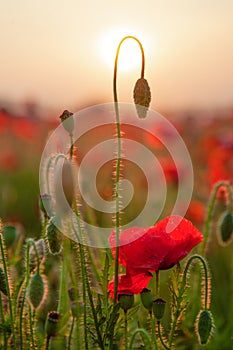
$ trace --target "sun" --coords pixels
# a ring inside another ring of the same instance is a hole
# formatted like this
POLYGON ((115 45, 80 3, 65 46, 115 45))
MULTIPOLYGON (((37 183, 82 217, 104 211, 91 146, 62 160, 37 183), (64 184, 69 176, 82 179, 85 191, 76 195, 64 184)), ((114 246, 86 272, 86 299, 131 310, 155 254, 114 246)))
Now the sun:
MULTIPOLYGON (((118 69, 122 71, 132 70, 140 66, 141 62, 141 54, 140 49, 137 43, 133 39, 128 39, 123 42, 120 51, 118 61, 118 69)), ((104 38, 102 42, 101 49, 101 53, 106 63, 112 67, 114 66, 115 57, 118 45, 121 40, 126 36, 131 35, 128 31, 124 30, 115 30, 107 33, 104 38)))

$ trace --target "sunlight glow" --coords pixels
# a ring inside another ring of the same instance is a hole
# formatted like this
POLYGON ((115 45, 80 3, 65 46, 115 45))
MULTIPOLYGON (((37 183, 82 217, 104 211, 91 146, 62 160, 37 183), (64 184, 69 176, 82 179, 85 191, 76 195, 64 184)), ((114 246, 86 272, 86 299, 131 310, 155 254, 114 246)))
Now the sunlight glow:
MULTIPOLYGON (((118 64, 118 69, 122 71, 131 70, 141 65, 141 54, 140 49, 137 43, 132 39, 128 39, 122 43, 119 55, 118 64)), ((116 30, 107 33, 102 42, 101 49, 101 53, 106 63, 114 68, 115 55, 116 55, 117 48, 121 40, 126 36, 131 35, 129 31, 123 30, 116 30)), ((140 36, 136 35, 141 41, 140 36)), ((145 44, 142 42, 143 46, 145 44)))

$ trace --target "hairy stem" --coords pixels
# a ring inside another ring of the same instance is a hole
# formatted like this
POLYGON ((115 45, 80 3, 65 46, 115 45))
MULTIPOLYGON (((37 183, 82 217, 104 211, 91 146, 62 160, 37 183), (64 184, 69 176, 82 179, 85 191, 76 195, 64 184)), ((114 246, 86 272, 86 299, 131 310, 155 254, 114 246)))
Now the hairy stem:
POLYGON ((213 213, 214 206, 217 194, 218 191, 220 187, 225 187, 227 191, 228 195, 228 208, 232 213, 233 207, 233 192, 231 187, 229 183, 225 181, 219 181, 221 182, 217 182, 213 188, 210 198, 209 204, 208 206, 207 217, 205 223, 204 231, 203 236, 204 234, 204 240, 202 244, 202 247, 201 254, 204 254, 206 250, 209 234, 211 221, 213 213))
MULTIPOLYGON (((10 289, 8 274, 7 267, 7 263, 5 253, 4 245, 1 233, 0 234, 0 242, 1 252, 3 264, 4 274, 5 276, 6 288, 8 299, 10 313, 11 327, 12 332, 13 346, 15 350, 16 348, 16 340, 15 331, 14 318, 12 304, 10 289)), ((1 226, 1 221, 0 224, 1 226)), ((1 227, 0 230, 1 232, 1 227)))

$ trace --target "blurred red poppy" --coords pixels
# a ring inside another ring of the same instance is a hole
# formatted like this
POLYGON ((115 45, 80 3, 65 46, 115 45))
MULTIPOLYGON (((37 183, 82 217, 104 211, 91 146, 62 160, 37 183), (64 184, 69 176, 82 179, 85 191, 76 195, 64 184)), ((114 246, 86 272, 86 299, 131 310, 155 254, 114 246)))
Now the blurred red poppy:
MULTIPOLYGON (((143 288, 146 288, 152 276, 151 272, 168 269, 172 267, 185 257, 189 253, 191 249, 203 240, 203 236, 197 228, 193 226, 191 222, 179 216, 171 216, 162 220, 150 228, 131 228, 122 232, 119 239, 119 263, 126 267, 126 274, 119 277, 118 292, 130 292, 134 294, 140 293, 143 288), (169 226, 170 233, 166 231, 169 226)), ((113 257, 115 257, 115 232, 112 232, 109 239, 112 250, 113 257)), ((111 281, 108 287, 111 297, 113 297, 114 289, 114 281, 111 281)))

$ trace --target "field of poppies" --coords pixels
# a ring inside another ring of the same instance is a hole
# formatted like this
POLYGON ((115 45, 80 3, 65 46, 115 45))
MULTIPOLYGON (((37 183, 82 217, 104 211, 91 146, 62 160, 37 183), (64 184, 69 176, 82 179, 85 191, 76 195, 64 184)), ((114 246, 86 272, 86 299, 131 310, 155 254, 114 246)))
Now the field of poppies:
POLYGON ((169 115, 153 124, 155 114, 149 110, 151 95, 148 83, 144 76, 144 54, 142 50, 142 72, 134 87, 134 104, 119 104, 117 97, 116 83, 117 73, 117 58, 114 71, 114 104, 98 106, 74 113, 66 111, 49 121, 29 113, 23 117, 2 109, 0 113, 0 294, 0 349, 59 349, 74 350, 103 349, 193 350, 197 349, 230 350, 233 344, 233 253, 233 190, 232 186, 233 164, 233 111, 169 115), (150 225, 134 225, 147 203, 149 198, 152 203, 146 219, 153 219, 150 225), (181 181, 188 184, 193 181, 191 201, 187 203, 188 191, 180 193, 181 181), (179 151, 179 144, 190 154, 193 176, 187 164, 187 153, 179 151), (184 216, 173 213, 177 197, 184 216), (102 141, 106 145, 90 156, 86 156, 102 141), (141 160, 149 154, 145 174, 141 160), (145 146, 151 152, 139 151, 138 144, 145 146), (123 186, 132 183, 133 194, 123 186), (165 194, 165 200, 160 200, 161 188, 165 194), (127 124, 127 112, 133 120, 127 124), (107 154, 113 147, 113 157, 107 154), (92 175, 98 166, 94 181, 92 175), (149 187, 154 181, 156 187, 149 187), (162 203, 162 210, 157 210, 162 203))
MULTIPOLYGON (((166 234, 166 225, 169 219, 170 202, 173 202, 177 186, 177 172, 172 160, 163 155, 161 161, 168 188, 167 201, 160 219, 153 228, 131 228, 121 233, 119 238, 118 263, 119 274, 117 294, 114 296, 114 285, 116 250, 116 231, 111 232, 109 248, 95 248, 84 245, 61 234, 45 210, 43 204, 50 196, 39 199, 38 173, 40 158, 48 133, 60 122, 58 117, 53 123, 38 119, 15 116, 2 110, 0 116, 1 147, 0 162, 1 171, 0 210, 2 220, 1 229, 1 348, 32 349, 87 349, 107 348, 150 349, 232 349, 232 343, 232 235, 232 177, 233 133, 231 113, 206 117, 195 115, 177 119, 175 126, 184 140, 191 155, 195 179, 192 199, 186 214, 170 234, 166 234)), ((101 195, 107 200, 112 194, 109 166, 104 171, 109 174, 99 184, 101 195)), ((77 215, 91 215, 91 220, 100 221, 102 214, 90 212, 90 208, 83 207, 77 215)), ((150 148, 158 150, 161 146, 158 141, 150 135, 146 135, 150 148)), ((139 173, 134 174, 136 184, 140 183, 139 173)), ((138 211, 138 198, 133 210, 138 211)), ((67 197, 72 196, 67 188, 67 197)), ((170 219, 177 220, 175 216, 170 219)))

